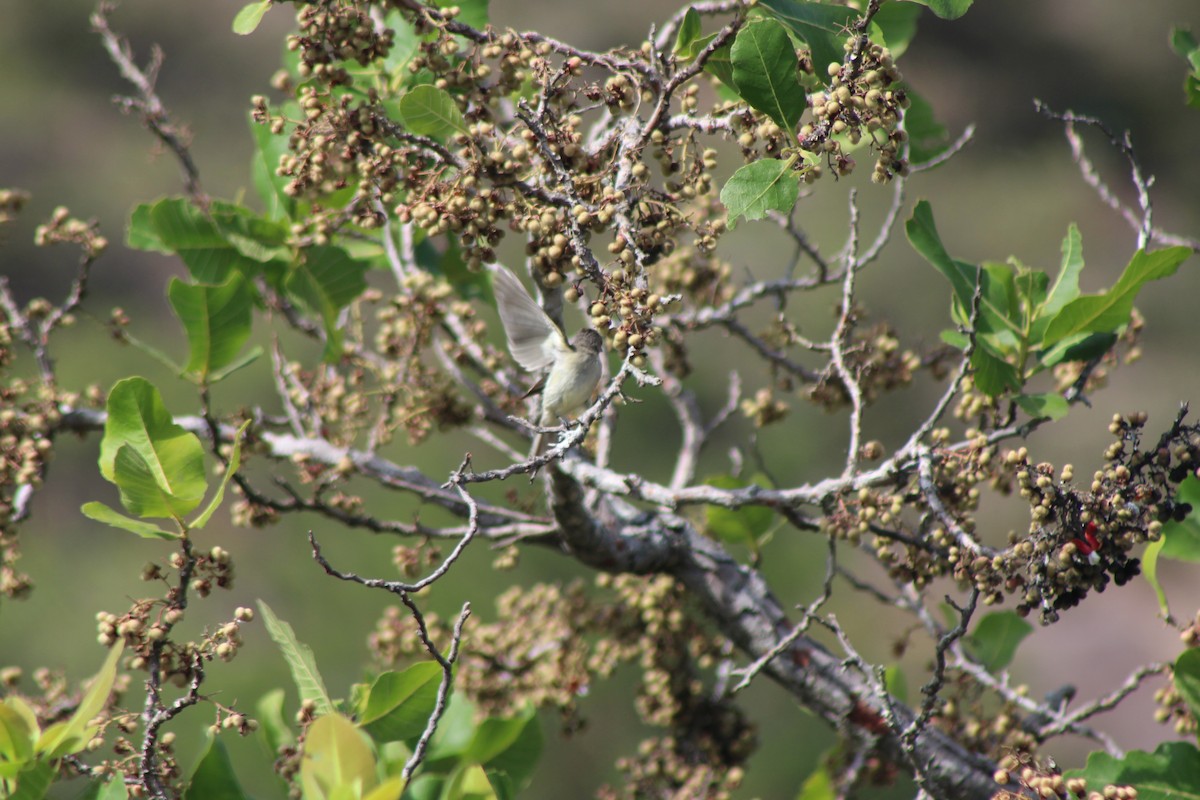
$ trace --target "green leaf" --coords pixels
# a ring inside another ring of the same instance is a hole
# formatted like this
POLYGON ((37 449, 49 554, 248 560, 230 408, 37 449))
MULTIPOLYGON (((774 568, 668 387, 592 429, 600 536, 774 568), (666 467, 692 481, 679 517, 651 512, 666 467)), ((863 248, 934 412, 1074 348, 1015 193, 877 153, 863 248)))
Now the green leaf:
POLYGON ((1195 108, 1200 108, 1200 46, 1187 28, 1174 27, 1171 32, 1171 43, 1173 48, 1177 53, 1188 61, 1191 71, 1185 78, 1184 84, 1185 98, 1188 106, 1195 108))
POLYGON ((225 283, 219 285, 189 284, 174 277, 169 285, 168 296, 173 309, 183 324, 189 342, 190 358, 185 369, 205 384, 213 372, 232 363, 251 334, 251 298, 240 275, 233 273, 225 283))
POLYGON ((1183 520, 1179 522, 1171 520, 1164 525, 1162 533, 1162 556, 1175 560, 1193 563, 1200 562, 1200 515, 1194 510, 1200 507, 1200 480, 1193 475, 1188 477, 1180 484, 1174 502, 1191 504, 1193 511, 1183 520))
MULTIPOLYGON (((710 505, 705 507, 705 532, 712 537, 726 543, 743 543, 755 551, 761 539, 770 529, 775 519, 775 513, 767 507, 749 505, 734 509, 710 505)), ((723 489, 739 489, 753 484, 767 485, 765 476, 757 475, 750 481, 743 480, 730 475, 719 475, 708 478, 703 482, 707 485, 723 489)))
MULTIPOLYGON (((974 328, 979 332, 1003 337, 995 343, 1011 346, 1016 343, 1013 333, 1017 327, 1009 315, 1015 313, 1009 285, 1012 279, 1011 269, 1003 265, 993 265, 983 268, 951 258, 940 239, 929 202, 922 200, 916 206, 911 217, 906 223, 906 233, 912 247, 940 272, 950 282, 954 298, 954 313, 957 323, 964 325, 968 322, 977 279, 980 283, 980 312, 974 328)), ((1007 377, 1003 383, 1017 389, 1020 382, 1011 383, 1007 377)), ((972 362, 977 368, 990 369, 981 363, 972 362)), ((1003 362, 1000 351, 993 354, 1003 362)))
POLYGON ((340 797, 339 792, 358 785, 358 791, 351 796, 361 796, 361 790, 376 786, 375 757, 363 735, 349 719, 337 714, 331 714, 317 718, 309 727, 306 735, 300 770, 306 796, 340 797))
POLYGON ((269 125, 255 122, 251 119, 250 126, 255 145, 255 150, 251 164, 252 178, 256 191, 266 210, 266 215, 269 220, 278 221, 291 218, 295 215, 296 203, 295 199, 286 194, 285 189, 291 179, 275 174, 282 156, 289 152, 288 143, 289 136, 285 133, 273 134, 269 125))
MULTIPOLYGON (((200 475, 199 493, 177 495, 164 488, 157 477, 156 470, 131 446, 123 445, 117 452, 114 462, 114 482, 119 488, 122 505, 130 513, 143 518, 155 517, 179 520, 197 507, 203 498, 204 488, 202 471, 200 475)), ((176 464, 168 458, 161 463, 162 469, 176 471, 176 464)))
POLYGON ((991 397, 996 397, 1007 391, 1020 391, 1022 384, 1021 378, 1017 368, 989 349, 984 342, 977 340, 976 347, 971 356, 972 375, 976 388, 991 397))
POLYGON ((180 538, 181 534, 163 530, 154 524, 133 519, 117 512, 101 502, 95 501, 84 504, 81 508, 82 513, 89 518, 116 528, 132 532, 144 538, 167 540, 172 540, 180 538))
POLYGON ((673 52, 683 60, 688 61, 694 59, 698 51, 695 45, 702 35, 701 17, 694 7, 689 7, 682 20, 677 34, 673 52))
MULTIPOLYGON (((46 795, 57 772, 57 768, 48 761, 39 761, 31 764, 20 771, 16 779, 16 789, 6 796, 6 800, 42 800, 46 795)), ((4 789, 4 784, 0 780, 0 789, 4 789)))
POLYGON ((885 687, 888 693, 903 703, 907 702, 908 694, 908 688, 906 676, 903 670, 899 666, 893 665, 885 668, 885 687))
POLYGON ((232 26, 232 31, 240 35, 247 35, 255 31, 271 4, 271 0, 261 0, 261 2, 251 3, 242 8, 235 17, 232 26))
POLYGON ((770 11, 809 47, 816 75, 822 83, 828 85, 831 79, 827 72, 828 65, 835 62, 840 64, 844 55, 843 45, 848 25, 857 18, 858 12, 849 7, 796 0, 761 0, 759 7, 770 11))
POLYGON ((467 129, 465 121, 452 96, 444 90, 430 84, 423 84, 412 88, 399 99, 399 110, 403 124, 410 132, 443 140, 448 138, 455 133, 465 133, 467 129))
POLYGON ((285 287, 289 296, 322 318, 326 337, 325 360, 330 363, 341 356, 341 333, 338 323, 338 316, 341 310, 366 289, 365 275, 368 265, 353 259, 342 249, 330 246, 318 246, 305 249, 288 276, 285 287))
POLYGON ((806 106, 805 93, 798 79, 798 60, 790 38, 782 25, 771 19, 766 18, 749 24, 738 33, 731 52, 734 82, 742 98, 755 109, 769 116, 784 130, 791 134, 806 106))
POLYGON ((1006 668, 1010 663, 1020 642, 1033 631, 1032 626, 1013 611, 1001 611, 987 614, 980 619, 974 630, 966 639, 966 647, 971 656, 991 672, 1006 668))
POLYGON ((951 20, 956 19, 964 15, 975 0, 907 0, 927 7, 939 18, 951 20))
POLYGON ((1073 335, 1096 332, 1107 333, 1115 331, 1128 322, 1136 296, 1145 283, 1172 275, 1191 253, 1190 248, 1180 246, 1150 252, 1139 251, 1134 255, 1116 284, 1107 292, 1079 297, 1065 305, 1049 324, 1042 342, 1047 346, 1073 335))
MULTIPOLYGON (((722 93, 728 93, 732 95, 729 99, 735 99, 739 98, 733 76, 732 55, 732 45, 727 43, 713 51, 705 62, 705 71, 714 76, 720 81, 720 89, 722 93)), ((696 43, 697 54, 717 35, 713 34, 702 39, 696 43)))
POLYGON ((363 800, 400 800, 405 788, 405 782, 402 777, 397 776, 388 779, 382 782, 372 790, 363 796, 363 800))
POLYGON ((744 216, 749 221, 760 219, 772 210, 788 215, 794 206, 799 192, 799 181, 792 172, 793 160, 761 159, 738 169, 721 190, 720 199, 728 210, 729 228, 735 227, 737 219, 744 216))
POLYGON ((1183 652, 1177 659, 1173 668, 1175 686, 1186 703, 1194 716, 1200 717, 1200 649, 1191 648, 1183 652))
POLYGON ((834 800, 838 797, 838 793, 835 789, 832 779, 827 769, 823 766, 818 766, 805 780, 795 800, 834 800))
POLYGON ((358 716, 360 725, 376 742, 400 741, 417 737, 423 732, 434 709, 443 672, 441 666, 434 662, 422 662, 411 666, 402 672, 384 672, 377 677, 370 688, 358 716))
POLYGON ((1060 395, 1056 393, 1047 393, 1034 395, 1022 395, 1015 398, 1017 405, 1033 419, 1048 418, 1053 421, 1063 418, 1069 413, 1069 403, 1060 395))
POLYGON ((183 796, 183 800, 244 800, 246 796, 239 784, 231 761, 223 742, 211 735, 191 776, 190 783, 183 796))
POLYGON ((281 747, 293 745, 296 739, 284 717, 283 710, 285 695, 284 689, 277 688, 269 691, 260 698, 256 705, 256 712, 255 717, 260 723, 259 732, 270 753, 277 753, 281 747))
POLYGON ((122 490, 123 500, 126 491, 132 489, 136 503, 158 507, 146 493, 141 470, 147 470, 155 487, 154 494, 167 499, 167 506, 178 514, 186 514, 196 507, 202 499, 206 488, 202 447, 197 437, 176 424, 168 413, 156 388, 142 377, 131 377, 118 382, 108 396, 105 430, 100 449, 100 468, 103 476, 122 490), (133 452, 124 459, 124 472, 119 476, 115 466, 118 453, 126 445, 133 452), (121 476, 132 483, 122 486, 121 476))
POLYGON ((1118 340, 1116 333, 1097 333, 1093 334, 1079 334, 1062 339, 1052 347, 1042 352, 1039 358, 1039 368, 1048 368, 1064 362, 1086 362, 1099 357, 1111 350, 1118 340))
POLYGON ((111 648, 103 666, 93 679, 90 687, 69 719, 51 726, 42 733, 37 745, 37 752, 54 759, 83 750, 97 729, 89 724, 102 710, 110 695, 115 681, 118 664, 124 648, 123 642, 111 648))
POLYGON ((1084 769, 1066 772, 1067 777, 1085 777, 1089 786, 1124 785, 1136 787, 1139 800, 1176 800, 1200 797, 1200 752, 1193 743, 1186 742, 1164 742, 1152 753, 1133 751, 1126 753, 1123 758, 1117 758, 1102 751, 1091 752, 1084 769))
POLYGON ((443 796, 447 800, 499 800, 484 768, 477 765, 462 765, 452 776, 443 796))
POLYGON ((921 13, 920 7, 911 3, 888 2, 882 4, 872 20, 873 24, 878 26, 883 37, 883 42, 888 48, 894 58, 899 58, 907 49, 917 30, 917 21, 921 13))
POLYGON ((1084 266, 1081 235, 1077 226, 1072 222, 1061 246, 1062 258, 1058 274, 1045 302, 1041 307, 1039 316, 1049 322, 1063 307, 1080 296, 1079 276, 1084 266))
POLYGON ((36 716, 24 701, 14 696, 0 701, 0 764, 19 766, 25 762, 33 758, 37 741, 40 733, 36 716))
POLYGON ((1155 592, 1160 610, 1160 614, 1165 620, 1170 618, 1169 604, 1163 587, 1157 576, 1157 562, 1166 540, 1161 538, 1149 544, 1143 552, 1141 573, 1155 592))
POLYGON ((101 785, 98 791, 91 800, 128 800, 128 790, 122 776, 112 779, 101 785))
POLYGON ((202 529, 222 502, 228 484, 240 466, 240 452, 245 432, 252 421, 247 419, 234 435, 233 447, 224 474, 216 492, 209 504, 199 517, 190 523, 190 527, 194 529, 202 529))
POLYGON ((335 710, 316 665, 312 650, 297 639, 291 626, 286 622, 279 619, 265 602, 258 600, 258 606, 263 617, 265 626, 269 634, 279 647, 288 665, 302 701, 309 700, 314 703, 317 715, 322 717, 335 714, 335 710))
POLYGON ((476 735, 475 706, 460 693, 453 693, 446 710, 441 719, 429 748, 429 756, 425 764, 446 760, 462 760, 476 735))
POLYGON ((262 263, 240 251, 226 236, 218 225, 214 215, 224 214, 227 224, 233 224, 232 218, 247 212, 229 204, 216 203, 206 212, 183 198, 165 198, 149 205, 139 205, 133 212, 127 234, 127 243, 132 248, 179 255, 196 281, 212 284, 222 284, 234 270, 248 276, 262 272, 262 263))
POLYGON ((543 747, 544 740, 536 712, 532 705, 527 705, 523 712, 509 719, 487 718, 480 724, 465 756, 487 768, 504 772, 518 785, 525 785, 532 776, 543 747))
MULTIPOLYGON (((914 164, 922 164, 932 160, 947 150, 950 144, 948 132, 945 126, 936 119, 932 106, 923 96, 906 87, 905 91, 910 101, 909 108, 904 112, 902 124, 909 138, 909 160, 914 164)), ((890 8, 904 8, 909 7, 895 3, 889 3, 881 8, 881 11, 890 8)))

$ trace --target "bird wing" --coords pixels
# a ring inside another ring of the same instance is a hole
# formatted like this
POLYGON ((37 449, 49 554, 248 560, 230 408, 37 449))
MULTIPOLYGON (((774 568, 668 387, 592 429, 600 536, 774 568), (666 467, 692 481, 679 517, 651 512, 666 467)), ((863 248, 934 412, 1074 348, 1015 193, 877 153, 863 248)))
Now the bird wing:
POLYGON ((562 332, 531 297, 519 280, 511 271, 499 264, 491 265, 493 276, 493 289, 496 296, 498 310, 507 338, 510 351, 517 362, 526 370, 536 371, 551 367, 558 352, 571 349, 562 332))

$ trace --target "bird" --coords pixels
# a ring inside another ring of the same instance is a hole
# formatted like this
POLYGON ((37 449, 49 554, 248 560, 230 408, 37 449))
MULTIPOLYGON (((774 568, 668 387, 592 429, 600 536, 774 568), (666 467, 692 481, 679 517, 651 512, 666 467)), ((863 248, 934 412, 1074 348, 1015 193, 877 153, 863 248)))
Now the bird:
MULTIPOLYGON (((505 331, 510 352, 521 367, 530 372, 548 371, 544 378, 539 427, 551 427, 585 409, 599 381, 602 371, 601 358, 604 348, 603 338, 595 329, 583 328, 568 342, 562 331, 532 298, 516 276, 503 265, 495 264, 490 267, 493 277, 493 288, 501 321, 505 331)), ((536 434, 530 454, 531 458, 541 454, 547 447, 545 435, 536 434)))

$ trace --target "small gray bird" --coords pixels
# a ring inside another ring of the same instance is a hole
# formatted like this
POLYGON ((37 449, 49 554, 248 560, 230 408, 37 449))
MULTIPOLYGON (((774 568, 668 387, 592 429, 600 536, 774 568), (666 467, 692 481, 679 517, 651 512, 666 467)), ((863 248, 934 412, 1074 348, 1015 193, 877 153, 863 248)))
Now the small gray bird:
MULTIPOLYGON (((569 344, 560 329, 532 298, 515 275, 504 266, 491 265, 494 292, 500 317, 506 333, 509 348, 514 358, 524 369, 533 372, 549 369, 544 382, 539 423, 540 427, 551 427, 585 409, 601 376, 601 355, 604 345, 602 336, 593 329, 581 329, 569 344)), ((539 455, 546 447, 545 437, 539 434, 534 440, 531 456, 539 455)))

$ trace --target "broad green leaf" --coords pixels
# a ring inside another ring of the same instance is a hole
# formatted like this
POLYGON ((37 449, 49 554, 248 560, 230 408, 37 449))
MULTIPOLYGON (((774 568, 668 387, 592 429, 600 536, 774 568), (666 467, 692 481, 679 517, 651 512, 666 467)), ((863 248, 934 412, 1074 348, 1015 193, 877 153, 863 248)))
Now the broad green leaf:
POLYGON ((675 41, 673 52, 683 60, 689 61, 695 57, 697 50, 694 45, 702 36, 701 17, 694 7, 689 7, 682 20, 675 41))
POLYGON ((888 48, 894 58, 899 58, 906 50, 916 33, 918 19, 921 13, 920 6, 910 3, 888 2, 882 4, 872 20, 882 33, 884 43, 888 48))
POLYGON ((728 223, 730 228, 735 227, 738 218, 743 216, 749 221, 760 219, 769 211, 774 210, 786 215, 792 211, 799 193, 799 183, 792 171, 792 162, 775 159, 761 159, 738 169, 721 190, 720 199, 728 211, 728 223))
MULTIPOLYGON (((16 778, 16 789, 6 796, 6 800, 42 800, 46 795, 57 771, 54 765, 46 761, 38 761, 30 764, 20 771, 16 778)), ((0 791, 4 788, 3 781, 0 781, 0 791)))
POLYGON ((731 52, 734 83, 743 99, 752 107, 770 117, 791 136, 798 120, 806 107, 806 97, 798 79, 798 60, 791 40, 782 25, 772 19, 765 18, 749 24, 738 33, 731 52))
POLYGON ((465 121, 452 96, 444 90, 430 84, 423 84, 412 88, 400 98, 399 109, 404 126, 413 133, 446 140, 455 133, 465 133, 467 129, 465 121))
POLYGON ((279 619, 265 602, 259 599, 258 604, 266 628, 269 634, 279 647, 289 667, 298 690, 301 700, 310 700, 314 703, 317 715, 322 717, 333 715, 335 710, 316 665, 314 656, 310 648, 299 641, 290 625, 286 622, 279 619))
POLYGON ((343 787, 358 787, 358 792, 351 796, 361 797, 361 790, 373 788, 377 783, 374 754, 364 736, 350 720, 338 714, 330 714, 317 718, 308 729, 301 760, 301 777, 305 786, 316 786, 327 796, 334 796, 343 787))
POLYGON ((284 689, 277 688, 269 691, 260 698, 256 705, 256 712, 255 717, 260 723, 259 732, 270 753, 277 753, 282 746, 289 746, 295 744, 295 736, 284 718, 283 711, 285 696, 284 689))
POLYGON ((1179 246, 1150 252, 1139 251, 1134 255, 1116 284, 1107 292, 1079 297, 1065 305, 1048 325, 1043 340, 1044 345, 1051 345, 1067 337, 1081 333, 1107 333, 1115 331, 1128 322, 1135 297, 1145 283, 1172 275, 1191 253, 1190 248, 1179 246))
POLYGON ((1040 309, 1040 317, 1048 321, 1070 302, 1079 297, 1079 276, 1084 266, 1081 235, 1076 225, 1072 222, 1061 246, 1062 258, 1058 274, 1045 302, 1040 309))
POLYGON ((981 618, 967 638, 965 643, 968 651, 977 661, 990 671, 1005 669, 1010 663, 1020 642, 1033 631, 1032 626, 1013 611, 1000 611, 987 614, 981 618))
POLYGON ((515 800, 518 796, 518 787, 515 781, 507 773, 500 770, 489 769, 485 769, 486 776, 493 791, 498 800, 515 800))
POLYGON ((832 779, 826 767, 819 764, 805 780, 795 800, 835 800, 840 795, 835 789, 832 779))
POLYGON ((544 740, 535 709, 530 705, 517 716, 507 719, 487 718, 480 724, 465 757, 489 769, 499 770, 507 774, 517 785, 522 786, 531 778, 543 748, 544 740))
POLYGON ((907 0, 927 7, 939 18, 951 20, 956 19, 964 15, 975 0, 907 0))
POLYGON ((1194 716, 1200 717, 1200 649, 1191 648, 1183 652, 1177 659, 1173 668, 1175 685, 1194 716))
POLYGON ((931 207, 927 201, 921 200, 914 208, 912 215, 906 223, 906 233, 912 247, 936 268, 950 283, 956 300, 962 308, 967 309, 971 306, 978 274, 980 270, 974 265, 952 259, 943 245, 934 220, 931 207))
POLYGON ((111 647, 103 666, 93 679, 91 685, 73 714, 70 718, 47 729, 40 738, 37 745, 37 752, 53 759, 82 750, 95 732, 95 728, 89 724, 102 710, 112 690, 116 677, 118 664, 124 648, 124 642, 111 647))
POLYGON ((893 665, 885 668, 885 687, 888 693, 903 703, 907 702, 908 694, 907 678, 903 670, 899 666, 893 665))
POLYGON ((1200 797, 1200 750, 1191 742, 1163 742, 1153 753, 1135 750, 1127 753, 1123 758, 1117 758, 1103 751, 1094 751, 1088 757, 1086 767, 1081 770, 1072 770, 1066 773, 1066 777, 1085 777, 1090 788, 1111 785, 1125 785, 1137 787, 1138 800, 1173 800, 1200 797))
POLYGON ((181 534, 166 531, 151 523, 133 519, 114 510, 101 502, 95 501, 84 504, 81 508, 82 513, 89 518, 116 528, 126 530, 145 538, 165 540, 172 540, 180 538, 181 534))
POLYGON ((257 193, 266 210, 267 219, 278 221, 293 218, 297 202, 283 191, 291 179, 275 174, 280 162, 280 157, 288 152, 288 136, 285 132, 278 135, 272 133, 269 125, 255 122, 251 118, 250 127, 256 145, 251 164, 253 182, 257 193))
POLYGON ((405 780, 398 776, 387 779, 363 796, 363 800, 400 800, 405 788, 405 780))
POLYGON ((1016 342, 1012 335, 1018 327, 1010 316, 1010 294, 1006 284, 1011 278, 1011 269, 1001 264, 999 269, 987 269, 951 258, 940 239, 929 202, 922 200, 915 207, 912 215, 906 223, 906 233, 912 247, 940 272, 950 283, 953 291, 955 320, 960 324, 966 324, 972 305, 976 281, 980 281, 980 311, 975 327, 978 332, 1003 336, 998 342, 1007 346, 1016 342))
POLYGON ((100 449, 100 470, 105 478, 119 486, 126 509, 137 515, 178 517, 189 512, 199 504, 206 489, 206 480, 203 467, 203 450, 197 437, 175 424, 165 408, 156 388, 142 377, 120 380, 108 394, 106 428, 100 449), (118 456, 123 449, 127 450, 118 468, 118 456))
POLYGON ((1200 508, 1200 480, 1193 475, 1188 477, 1180 484, 1174 502, 1191 504, 1193 511, 1181 522, 1170 521, 1164 524, 1162 542, 1162 557, 1175 560, 1194 563, 1200 562, 1200 515, 1195 512, 1195 508, 1200 508))
MULTIPOLYGON (((757 550, 760 540, 770 529, 775 519, 774 511, 766 507, 749 505, 734 509, 710 505, 705 507, 705 532, 710 536, 723 542, 745 544, 753 550, 757 550)), ((723 489, 732 489, 743 488, 752 484, 766 484, 765 476, 755 476, 754 480, 748 481, 737 478, 731 475, 717 475, 705 480, 704 484, 723 489)))
MULTIPOLYGON (((735 99, 739 97, 733 77, 732 54, 732 45, 727 43, 711 53, 705 62, 705 71, 714 76, 720 81, 719 89, 723 92, 729 92, 730 96, 721 99, 735 99)), ((700 40, 696 44, 697 54, 704 49, 716 34, 713 34, 700 40)))
POLYGON ((231 761, 224 744, 218 738, 210 736, 203 752, 192 774, 190 783, 183 796, 183 800, 245 800, 246 794, 242 791, 231 761))
MULTIPOLYGON (((947 150, 950 144, 949 134, 945 126, 937 120, 932 107, 924 97, 906 87, 906 92, 911 104, 904 112, 902 124, 909 137, 909 147, 908 156, 911 163, 919 165, 932 160, 947 150)), ((892 2, 883 8, 902 7, 892 2)))
POLYGON ((145 460, 139 452, 129 445, 123 445, 117 452, 114 462, 114 482, 118 487, 123 507, 132 514, 143 518, 156 517, 180 520, 197 507, 203 498, 205 487, 203 483, 203 471, 199 473, 198 480, 190 483, 197 490, 175 494, 163 487, 156 473, 156 466, 167 474, 174 475, 180 472, 181 466, 172 457, 174 451, 168 450, 160 463, 153 466, 145 460))
POLYGON ((18 697, 14 696, 0 701, 0 764, 14 765, 19 766, 33 757, 37 741, 40 733, 36 717, 26 703, 18 697))
POLYGON ((99 789, 92 800, 128 800, 128 790, 122 776, 118 776, 101 785, 99 789))
POLYGON ((1143 552, 1141 573, 1155 592, 1160 610, 1160 614, 1165 620, 1170 618, 1169 604, 1163 587, 1157 576, 1157 562, 1166 540, 1161 538, 1149 544, 1143 552))
POLYGON ((429 756, 426 763, 448 760, 462 760, 476 735, 475 706, 460 693, 453 693, 450 698, 447 708, 441 719, 429 748, 429 756))
POLYGON ((1019 391, 1022 385, 1021 378, 1016 367, 988 348, 985 342, 977 340, 975 349, 971 355, 972 374, 976 388, 991 397, 998 396, 1006 391, 1019 391))
POLYGON ((1033 419, 1048 418, 1053 421, 1065 417, 1069 412, 1070 407, 1068 402, 1060 395, 1056 393, 1047 393, 1034 395, 1023 395, 1016 397, 1015 401, 1020 408, 1033 419))
POLYGON ((443 674, 442 668, 436 662, 422 662, 411 666, 402 672, 384 672, 377 677, 371 686, 358 716, 360 725, 376 742, 399 741, 417 737, 422 733, 436 704, 437 693, 443 674))
POLYGON ((1039 368, 1049 368, 1063 362, 1087 362, 1108 352, 1115 344, 1118 338, 1115 333, 1095 333, 1093 334, 1079 334, 1062 339, 1049 349, 1041 353, 1039 368))
POLYGON ((1188 29, 1176 27, 1171 30, 1171 43, 1174 50, 1188 62, 1191 72, 1185 76, 1184 87, 1186 103, 1193 108, 1200 108, 1200 47, 1195 38, 1188 29))
POLYGON ((261 271, 262 264, 239 251, 223 234, 213 216, 215 211, 228 211, 232 206, 216 204, 206 212, 183 198, 165 198, 152 204, 138 206, 132 214, 126 242, 132 248, 178 255, 196 280, 206 283, 217 284, 224 282, 231 272, 237 271, 249 276, 261 271))
POLYGON ((246 420, 235 434, 233 446, 228 463, 216 493, 206 508, 199 517, 190 523, 190 527, 194 529, 202 529, 222 502, 228 484, 240 466, 240 453, 244 435, 252 420, 246 420))
POLYGON ((499 800, 494 788, 488 778, 486 771, 482 766, 471 764, 463 764, 452 774, 450 782, 443 795, 446 800, 499 800))
POLYGON ((333 361, 341 356, 341 332, 338 325, 338 316, 341 310, 362 293, 366 288, 365 273, 368 265, 350 258, 340 247, 320 246, 305 249, 285 282, 288 295, 322 318, 326 337, 325 361, 333 361))
POLYGON ((244 6, 235 17, 232 27, 233 32, 242 35, 247 35, 255 31, 271 4, 271 0, 261 0, 244 6))
POLYGON ((816 75, 822 83, 828 85, 831 79, 827 72, 828 65, 835 62, 840 64, 845 54, 843 48, 847 27, 859 15, 855 10, 845 6, 823 4, 798 0, 760 0, 758 7, 766 9, 773 14, 809 47, 816 75))
POLYGON ((185 369, 203 382, 207 382, 211 374, 233 362, 251 334, 251 298, 240 275, 233 273, 225 283, 219 285, 189 284, 174 277, 169 284, 168 295, 173 309, 183 324, 189 343, 190 357, 185 369))

